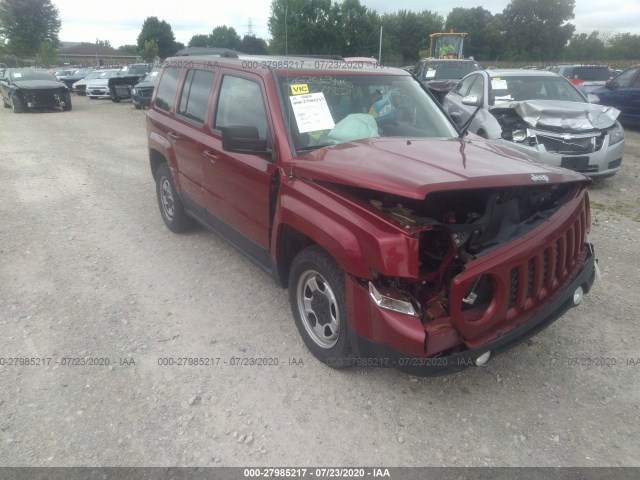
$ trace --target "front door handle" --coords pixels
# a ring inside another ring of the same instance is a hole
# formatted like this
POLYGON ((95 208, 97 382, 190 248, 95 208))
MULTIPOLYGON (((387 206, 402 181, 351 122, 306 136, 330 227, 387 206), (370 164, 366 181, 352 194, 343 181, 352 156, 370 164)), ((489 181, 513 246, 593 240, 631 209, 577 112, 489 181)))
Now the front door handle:
POLYGON ((173 132, 168 132, 168 136, 173 140, 176 141, 180 139, 180 135, 173 132))
POLYGON ((208 159, 209 159, 212 164, 215 164, 219 157, 218 156, 216 153, 209 150, 205 150, 203 153, 203 156, 208 159))

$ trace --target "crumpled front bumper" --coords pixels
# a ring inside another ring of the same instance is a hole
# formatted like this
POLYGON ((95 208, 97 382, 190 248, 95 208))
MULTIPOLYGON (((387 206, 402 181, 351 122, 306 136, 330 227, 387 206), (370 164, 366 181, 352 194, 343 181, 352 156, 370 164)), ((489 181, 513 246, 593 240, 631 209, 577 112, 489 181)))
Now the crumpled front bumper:
MULTIPOLYGON (((458 372, 475 365, 479 358, 490 351, 490 359, 514 347, 530 338, 548 326, 560 317, 568 310, 576 305, 574 301, 574 294, 580 287, 586 295, 596 279, 596 260, 591 246, 589 246, 586 258, 581 269, 572 281, 540 311, 535 314, 528 321, 497 338, 475 348, 437 356, 428 357, 404 353, 384 344, 350 330, 351 344, 357 358, 349 360, 352 364, 389 367, 417 376, 436 376, 458 372)), ((397 328, 399 323, 384 325, 388 330, 386 334, 398 338, 405 334, 411 334, 408 330, 404 332, 397 328)), ((408 340, 415 342, 415 338, 408 340)))

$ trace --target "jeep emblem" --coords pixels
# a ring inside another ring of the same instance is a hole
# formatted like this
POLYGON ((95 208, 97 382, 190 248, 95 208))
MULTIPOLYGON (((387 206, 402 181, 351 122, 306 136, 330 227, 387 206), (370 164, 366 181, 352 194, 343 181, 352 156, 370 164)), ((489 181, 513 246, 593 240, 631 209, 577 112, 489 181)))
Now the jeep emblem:
POLYGON ((549 182, 549 177, 546 175, 541 175, 531 174, 531 179, 534 181, 542 181, 549 182))

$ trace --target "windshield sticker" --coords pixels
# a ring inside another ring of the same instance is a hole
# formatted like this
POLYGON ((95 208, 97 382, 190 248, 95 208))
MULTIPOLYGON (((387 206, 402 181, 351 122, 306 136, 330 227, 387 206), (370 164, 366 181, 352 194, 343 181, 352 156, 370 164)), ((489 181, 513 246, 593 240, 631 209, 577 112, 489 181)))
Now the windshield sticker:
MULTIPOLYGON (((295 85, 302 84, 307 85, 309 91, 314 93, 318 92, 329 93, 335 96, 353 96, 353 92, 354 86, 350 81, 343 78, 329 77, 315 77, 305 76, 303 77, 298 77, 290 80, 291 88, 295 85)), ((358 93, 356 90, 356 96, 358 93)))
POLYGON ((492 88, 498 90, 504 90, 508 89, 506 80, 505 80, 498 78, 492 78, 491 83, 492 88))
POLYGON ((292 84, 290 87, 293 95, 307 94, 309 93, 309 89, 307 84, 292 84))
POLYGON ((18 72, 16 72, 13 74, 14 78, 21 78, 22 76, 22 74, 18 72))
POLYGON ((299 133, 305 133, 315 131, 332 129, 335 125, 323 92, 307 94, 291 96, 289 97, 297 124, 299 133))
POLYGON ((425 78, 434 78, 436 74, 436 70, 431 68, 427 70, 425 74, 425 78))
POLYGON ((504 96, 496 96, 495 99, 495 103, 501 103, 505 102, 512 101, 514 100, 512 96, 511 95, 508 95, 504 96))

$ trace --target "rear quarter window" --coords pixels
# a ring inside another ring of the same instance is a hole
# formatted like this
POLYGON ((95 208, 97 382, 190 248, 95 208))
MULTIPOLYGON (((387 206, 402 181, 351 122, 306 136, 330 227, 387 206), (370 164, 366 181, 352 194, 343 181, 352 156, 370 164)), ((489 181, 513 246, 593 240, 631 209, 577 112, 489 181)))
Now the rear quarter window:
POLYGON ((177 89, 180 72, 180 67, 168 67, 165 68, 158 87, 155 102, 156 107, 162 110, 169 112, 171 111, 177 89))

